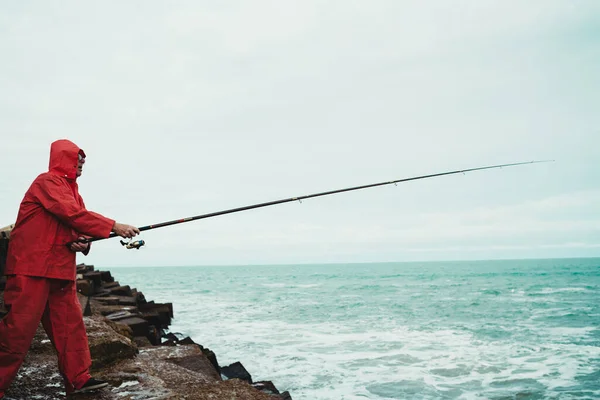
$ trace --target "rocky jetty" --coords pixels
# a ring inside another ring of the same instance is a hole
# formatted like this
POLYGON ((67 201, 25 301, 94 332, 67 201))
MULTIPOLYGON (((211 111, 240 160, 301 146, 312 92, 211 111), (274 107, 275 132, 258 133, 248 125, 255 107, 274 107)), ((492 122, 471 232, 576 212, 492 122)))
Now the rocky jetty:
MULTIPOLYGON (((180 334, 169 332, 169 326, 173 317, 173 303, 157 303, 146 300, 142 292, 116 281, 109 271, 98 271, 91 265, 79 264, 77 268, 77 288, 89 340, 89 344, 93 362, 92 373, 95 377, 108 381, 111 386, 93 393, 69 396, 73 399, 166 400, 208 400, 243 399, 252 400, 292 400, 288 391, 281 393, 271 381, 254 382, 250 374, 240 362, 220 367, 216 355, 209 349, 180 334)), ((17 377, 6 394, 6 399, 20 400, 43 399, 53 400, 66 398, 57 366, 56 353, 41 325, 17 377)), ((4 315, 3 296, 4 281, 0 279, 0 317, 4 315)))

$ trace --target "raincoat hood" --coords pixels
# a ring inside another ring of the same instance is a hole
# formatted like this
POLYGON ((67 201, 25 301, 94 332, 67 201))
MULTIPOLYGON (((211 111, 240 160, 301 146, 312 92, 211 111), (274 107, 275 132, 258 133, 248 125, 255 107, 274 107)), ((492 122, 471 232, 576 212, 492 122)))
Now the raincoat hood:
POLYGON ((65 139, 55 141, 51 145, 49 167, 49 172, 74 180, 77 178, 77 173, 78 155, 80 154, 85 158, 85 152, 72 142, 65 139))

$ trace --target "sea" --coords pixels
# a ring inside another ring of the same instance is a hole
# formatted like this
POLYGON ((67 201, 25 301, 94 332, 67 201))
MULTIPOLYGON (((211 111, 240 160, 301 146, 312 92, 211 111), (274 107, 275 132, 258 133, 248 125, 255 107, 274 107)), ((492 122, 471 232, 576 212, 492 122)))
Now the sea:
POLYGON ((407 399, 600 399, 600 258, 562 259, 336 264, 169 267, 117 267, 109 269, 116 280, 142 291, 147 300, 173 303, 175 316, 170 331, 186 336, 214 351, 221 366, 240 361, 255 381, 271 380, 281 392, 288 390, 294 400, 407 399))

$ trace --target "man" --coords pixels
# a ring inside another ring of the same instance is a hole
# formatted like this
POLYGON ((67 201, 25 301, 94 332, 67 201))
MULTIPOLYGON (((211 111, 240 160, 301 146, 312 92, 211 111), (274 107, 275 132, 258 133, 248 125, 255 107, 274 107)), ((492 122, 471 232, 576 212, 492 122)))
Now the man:
POLYGON ((9 244, 5 274, 7 278, 4 301, 8 312, 0 322, 0 399, 2 397, 17 373, 30 346, 40 321, 58 353, 59 370, 63 378, 67 394, 83 392, 103 388, 108 384, 90 377, 91 358, 81 308, 76 291, 76 251, 87 255, 90 250, 90 243, 72 242, 85 237, 108 237, 112 231, 123 238, 131 238, 139 233, 139 229, 133 226, 117 223, 113 220, 86 209, 78 190, 77 179, 82 173, 86 155, 78 146, 67 140, 58 140, 51 144, 49 171, 38 176, 31 185, 23 198, 9 244))

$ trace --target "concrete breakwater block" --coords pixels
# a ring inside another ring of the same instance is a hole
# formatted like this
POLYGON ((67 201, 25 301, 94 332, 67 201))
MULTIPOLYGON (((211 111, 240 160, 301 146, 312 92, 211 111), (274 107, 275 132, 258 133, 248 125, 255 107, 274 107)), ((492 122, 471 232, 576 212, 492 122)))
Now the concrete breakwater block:
POLYGON ((95 300, 102 304, 109 305, 118 305, 119 303, 119 298, 115 296, 107 296, 105 297, 99 297, 95 300))
POLYGON ((129 326, 132 330, 134 336, 145 336, 148 334, 149 324, 145 319, 135 316, 130 316, 117 321, 121 324, 129 326))
POLYGON ((131 340, 107 326, 103 317, 85 317, 85 323, 88 336, 89 346, 93 361, 93 367, 98 368, 112 364, 117 361, 131 358, 135 356, 138 352, 137 348, 131 340))
POLYGON ((275 386, 272 381, 260 381, 252 384, 252 386, 259 390, 268 394, 274 394, 279 395, 280 400, 292 400, 292 397, 288 391, 281 393, 279 391, 275 386))
POLYGON ((77 291, 82 294, 86 296, 91 296, 94 292, 94 284, 93 282, 86 279, 78 279, 76 282, 77 291))
POLYGON ((154 303, 154 301, 150 301, 139 305, 140 311, 147 312, 167 312, 172 319, 174 315, 173 312, 173 308, 172 303, 154 303))
POLYGON ((136 307, 132 306, 112 305, 96 305, 96 311, 100 314, 104 316, 108 316, 115 313, 120 312, 130 312, 133 314, 140 315, 139 311, 136 307))
POLYGON ((284 392, 280 394, 280 399, 283 400, 293 400, 289 391, 284 391, 284 392))
POLYGON ((133 288, 131 292, 132 297, 135 297, 139 304, 144 304, 147 302, 143 293, 142 292, 138 292, 137 289, 133 288))
POLYGON ((107 289, 112 293, 110 294, 121 296, 126 296, 131 297, 132 295, 132 291, 130 287, 131 286, 126 285, 124 286, 118 286, 107 289))
POLYGON ((180 346, 193 345, 199 348, 202 353, 210 362, 219 376, 221 375, 221 368, 218 363, 217 358, 214 352, 206 348, 201 345, 194 342, 190 337, 186 337, 181 339, 176 334, 172 333, 168 333, 162 337, 166 340, 161 343, 164 346, 180 346))
POLYGON ((112 276, 110 271, 101 271, 102 282, 108 282, 106 283, 114 282, 114 278, 112 276))
POLYGON ((149 322, 149 323, 162 329, 167 329, 171 323, 171 319, 168 314, 164 313, 155 313, 141 312, 141 316, 149 322))
POLYGON ((102 297, 108 297, 111 295, 110 291, 107 290, 103 288, 95 288, 95 293, 94 291, 93 295, 95 298, 102 297))
POLYGON ((106 315, 106 318, 113 321, 119 321, 127 318, 134 317, 141 317, 141 314, 138 312, 133 312, 129 310, 120 310, 122 311, 117 311, 106 315))
POLYGON ((281 393, 271 381, 261 381, 254 383, 252 382, 252 378, 250 374, 240 362, 236 362, 225 367, 220 367, 221 375, 229 379, 239 379, 248 383, 258 390, 267 394, 273 395, 282 400, 292 400, 291 394, 287 391, 281 393))
POLYGON ((118 302, 119 305, 128 306, 137 306, 138 304, 137 300, 133 297, 123 296, 111 296, 117 298, 118 302))
POLYGON ((101 273, 97 271, 93 271, 91 272, 85 272, 81 274, 84 280, 85 279, 91 281, 98 287, 102 285, 102 280, 101 273))
POLYGON ((252 386, 264 392, 266 392, 274 394, 280 394, 280 393, 273 383, 270 381, 260 381, 252 384, 252 386))
POLYGON ((79 274, 86 272, 89 272, 94 271, 95 268, 94 265, 84 264, 86 263, 81 263, 76 266, 76 272, 79 274))
POLYGON ((110 382, 130 382, 132 384, 112 389, 116 399, 164 399, 175 400, 183 399, 222 400, 229 399, 276 400, 239 381, 222 381, 196 346, 183 346, 171 347, 159 346, 141 349, 135 360, 128 360, 122 364, 120 370, 108 373, 102 377, 110 382), (157 378, 153 380, 134 377, 148 375, 157 378), (163 389, 162 394, 157 389, 163 389), (153 395, 146 395, 149 391, 153 395))
POLYGON ((236 378, 247 382, 252 384, 252 378, 250 374, 240 362, 236 362, 228 366, 221 367, 221 374, 230 379, 236 378))
POLYGON ((172 305, 168 304, 139 304, 139 309, 145 317, 156 320, 156 326, 163 325, 170 325, 171 319, 173 316, 172 305))
POLYGON ((110 289, 121 286, 119 285, 121 284, 117 281, 109 282, 104 282, 103 280, 103 285, 101 286, 105 289, 110 289))

